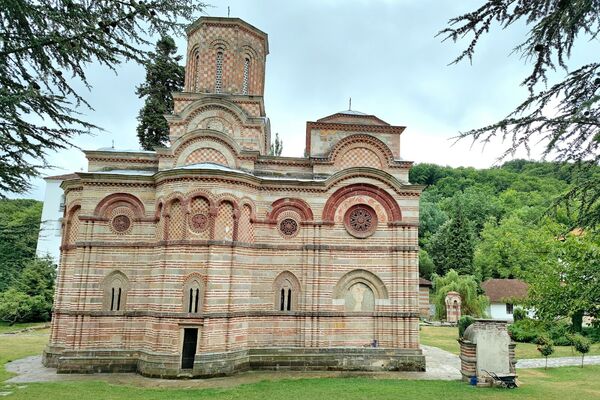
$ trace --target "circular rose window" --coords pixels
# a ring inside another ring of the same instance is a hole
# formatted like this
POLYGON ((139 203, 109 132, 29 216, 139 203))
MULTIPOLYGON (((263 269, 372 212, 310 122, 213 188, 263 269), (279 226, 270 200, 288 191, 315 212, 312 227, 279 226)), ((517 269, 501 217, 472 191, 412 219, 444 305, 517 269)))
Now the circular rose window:
POLYGON ((298 231, 298 224, 294 219, 290 218, 285 218, 280 222, 279 227, 280 232, 285 236, 286 236, 290 237, 295 235, 298 231))
POLYGON ((112 223, 112 227, 116 232, 121 233, 128 231, 131 226, 131 221, 129 217, 125 215, 118 215, 113 218, 112 223))
POLYGON ((344 218, 345 226, 348 232, 355 237, 364 238, 373 234, 377 227, 377 216, 374 210, 370 207, 364 204, 360 204, 351 207, 346 213, 344 218))
POLYGON ((201 232, 205 231, 208 227, 208 217, 204 214, 196 214, 192 216, 191 221, 191 227, 193 231, 197 232, 201 232))

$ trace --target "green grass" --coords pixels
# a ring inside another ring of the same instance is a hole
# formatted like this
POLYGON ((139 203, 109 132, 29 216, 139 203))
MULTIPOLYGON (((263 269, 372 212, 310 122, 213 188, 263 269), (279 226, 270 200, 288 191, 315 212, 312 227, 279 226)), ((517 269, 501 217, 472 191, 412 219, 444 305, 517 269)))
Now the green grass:
POLYGON ((5 322, 0 322, 0 334, 5 333, 15 332, 18 331, 28 328, 40 328, 48 324, 43 322, 41 323, 38 322, 34 323, 19 323, 12 325, 12 326, 5 322))
MULTIPOLYGON (((455 354, 460 354, 459 346, 457 341, 458 331, 456 327, 444 327, 422 326, 420 333, 421 344, 438 347, 455 354)), ((541 354, 537 351, 536 345, 531 343, 517 343, 516 348, 516 359, 538 358, 542 358, 541 354)), ((573 351, 570 346, 554 346, 554 352, 551 357, 581 356, 580 354, 573 351)), ((588 355, 600 355, 600 343, 597 343, 592 346, 588 355)))
POLYGON ((56 399, 65 400, 86 398, 101 399, 155 400, 204 399, 218 400, 222 399, 259 400, 332 399, 418 399, 423 400, 444 398, 451 399, 512 399, 527 400, 531 399, 560 400, 575 398, 579 400, 596 399, 600 397, 600 382, 597 378, 600 373, 600 366, 589 366, 585 368, 571 367, 545 370, 529 370, 520 372, 521 387, 514 390, 473 388, 462 382, 454 381, 419 381, 361 378, 326 378, 266 381, 223 389, 187 389, 145 388, 117 385, 94 381, 83 381, 31 384, 22 389, 12 386, 7 389, 15 392, 7 399, 49 400, 56 399))
POLYGON ((45 330, 9 335, 4 335, 0 336, 0 367, 0 382, 1 382, 13 376, 5 370, 4 365, 8 362, 28 356, 40 354, 48 342, 48 329, 45 330))
MULTIPOLYGON (((334 399, 418 399, 423 400, 444 398, 453 399, 512 399, 527 400, 531 399, 560 400, 575 398, 582 400, 600 398, 600 366, 586 366, 585 368, 573 367, 557 368, 546 370, 519 370, 520 388, 514 390, 492 389, 477 389, 456 381, 417 381, 368 378, 363 377, 272 380, 220 389, 164 388, 156 381, 150 381, 153 387, 137 387, 91 380, 64 381, 60 382, 19 384, 0 384, 0 392, 13 392, 6 399, 48 400, 115 399, 143 399, 154 400, 205 399, 218 400, 223 399, 258 400, 334 399)), ((11 360, 41 353, 48 339, 47 331, 32 332, 0 336, 0 366, 11 360)), ((456 342, 448 329, 425 327, 421 334, 425 340, 431 340, 450 351, 456 342)), ((0 373, 0 383, 11 376, 2 369, 0 373)), ((189 381, 181 384, 192 386, 194 382, 189 381)))

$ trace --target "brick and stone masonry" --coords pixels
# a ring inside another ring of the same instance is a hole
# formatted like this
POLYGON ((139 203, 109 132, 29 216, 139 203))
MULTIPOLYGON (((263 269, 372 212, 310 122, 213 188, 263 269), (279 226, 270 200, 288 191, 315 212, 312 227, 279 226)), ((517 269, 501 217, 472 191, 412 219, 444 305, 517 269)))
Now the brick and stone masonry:
POLYGON ((44 353, 44 365, 57 367, 59 372, 135 371, 152 377, 204 377, 228 374, 247 369, 424 370, 426 364, 419 346, 418 225, 421 187, 407 182, 411 162, 400 161, 400 137, 405 127, 390 125, 375 116, 348 110, 306 124, 307 155, 303 158, 269 156, 270 128, 263 101, 267 35, 240 19, 203 17, 189 27, 185 92, 174 94, 175 114, 165 116, 170 126, 170 146, 150 152, 86 151, 88 170, 63 183, 66 201, 59 273, 50 341, 44 353))

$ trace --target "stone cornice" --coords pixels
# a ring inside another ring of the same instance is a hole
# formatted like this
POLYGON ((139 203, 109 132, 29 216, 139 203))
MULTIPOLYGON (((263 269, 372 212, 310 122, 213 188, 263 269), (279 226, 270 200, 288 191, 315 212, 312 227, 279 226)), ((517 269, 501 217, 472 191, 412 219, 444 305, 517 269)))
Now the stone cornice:
MULTIPOLYGON (((355 252, 373 251, 388 252, 418 252, 419 247, 415 245, 366 245, 364 241, 360 239, 356 239, 354 245, 333 245, 297 244, 299 245, 281 244, 253 243, 234 241, 204 240, 175 240, 151 242, 134 241, 128 242, 123 240, 119 241, 79 241, 75 244, 61 246, 61 250, 71 250, 80 248, 162 248, 189 246, 196 248, 203 246, 245 248, 267 250, 284 250, 301 251, 305 250, 318 251, 332 251, 355 252)), ((404 226, 415 226, 417 225, 406 223, 404 226)))
POLYGON ((314 129, 330 129, 348 132, 371 132, 380 133, 397 134, 399 135, 407 128, 403 126, 381 125, 369 125, 359 124, 341 123, 319 122, 307 121, 307 131, 314 129))
POLYGON ((286 312, 270 310, 261 311, 213 312, 192 314, 183 312, 166 312, 143 310, 105 311, 62 310, 59 308, 54 310, 55 315, 87 316, 96 317, 116 317, 120 316, 129 317, 143 317, 145 316, 159 318, 200 319, 216 319, 229 318, 252 317, 333 317, 380 317, 413 318, 419 317, 419 312, 388 312, 384 311, 376 312, 344 312, 322 311, 290 311, 286 312))

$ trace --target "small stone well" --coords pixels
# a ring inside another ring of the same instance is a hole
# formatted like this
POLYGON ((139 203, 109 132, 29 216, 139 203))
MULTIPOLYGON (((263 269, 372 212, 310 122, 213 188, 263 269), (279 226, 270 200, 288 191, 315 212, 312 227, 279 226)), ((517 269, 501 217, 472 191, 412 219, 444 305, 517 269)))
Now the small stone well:
POLYGON ((470 381, 471 377, 476 376, 478 381, 478 386, 491 386, 492 380, 485 371, 493 372, 499 375, 514 374, 516 361, 515 356, 515 344, 508 335, 507 326, 507 321, 503 321, 482 319, 477 319, 465 331, 463 337, 458 340, 460 345, 461 372, 463 381, 470 381))

